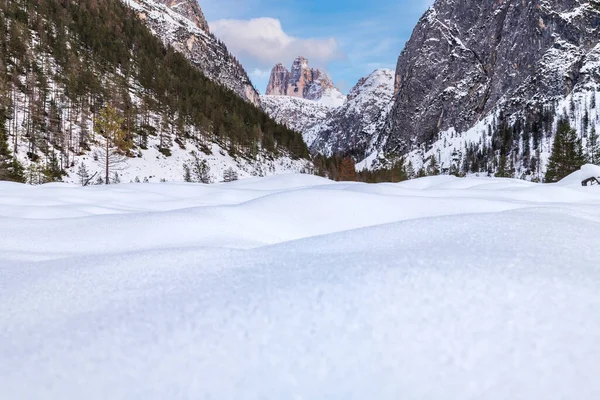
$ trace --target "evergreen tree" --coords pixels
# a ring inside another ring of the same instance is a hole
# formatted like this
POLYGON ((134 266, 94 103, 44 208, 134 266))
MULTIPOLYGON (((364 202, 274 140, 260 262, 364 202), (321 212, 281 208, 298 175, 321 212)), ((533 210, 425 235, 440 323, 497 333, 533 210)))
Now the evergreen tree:
POLYGON ((558 125, 551 156, 545 178, 545 181, 550 183, 557 182, 577 170, 587 162, 583 153, 582 144, 575 130, 570 125, 567 119, 558 120, 558 125))
POLYGON ((195 182, 199 183, 208 184, 212 183, 212 179, 211 174, 210 167, 208 163, 205 159, 200 159, 198 153, 192 150, 191 154, 192 158, 188 163, 184 164, 184 179, 187 182, 195 182))
POLYGON ((230 167, 224 171, 224 181, 227 182, 231 182, 236 181, 239 179, 237 171, 230 167))
POLYGON ((42 173, 44 177, 44 183, 53 182, 58 182, 62 181, 62 177, 64 172, 60 167, 58 159, 56 153, 52 152, 49 157, 43 170, 42 173))
POLYGON ((588 162, 596 165, 600 165, 600 144, 599 135, 596 130, 594 125, 592 125, 589 136, 587 148, 588 150, 588 162))
POLYGON ((6 128, 5 110, 0 107, 0 180, 10 181, 24 183, 26 182, 23 165, 14 157, 9 149, 6 128))
POLYGON ((83 186, 87 186, 89 183, 90 179, 89 172, 85 164, 86 163, 81 163, 78 168, 77 171, 77 175, 79 179, 79 183, 83 186))
POLYGON ((190 167, 188 164, 184 163, 183 165, 184 173, 184 177, 183 175, 184 182, 192 182, 192 177, 190 167))
POLYGON ((435 156, 436 155, 432 155, 426 170, 426 174, 429 176, 435 176, 440 174, 440 170, 439 165, 435 156))
POLYGON ((416 177, 416 173, 414 169, 414 167, 412 161, 409 161, 407 166, 406 169, 406 174, 408 179, 413 179, 416 177))

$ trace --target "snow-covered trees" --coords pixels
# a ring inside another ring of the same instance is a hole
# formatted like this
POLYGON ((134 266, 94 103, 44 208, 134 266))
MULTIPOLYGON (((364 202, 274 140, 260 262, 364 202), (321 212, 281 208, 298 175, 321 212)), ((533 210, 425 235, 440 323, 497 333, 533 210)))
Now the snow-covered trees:
POLYGON ((183 165, 184 171, 184 181, 189 182, 194 182, 206 184, 210 184, 212 182, 212 178, 209 163, 204 159, 200 159, 199 155, 195 151, 191 151, 192 159, 188 162, 183 165))
POLYGON ((236 181, 239 179, 238 174, 234 169, 230 167, 224 171, 223 178, 225 182, 231 182, 236 181))

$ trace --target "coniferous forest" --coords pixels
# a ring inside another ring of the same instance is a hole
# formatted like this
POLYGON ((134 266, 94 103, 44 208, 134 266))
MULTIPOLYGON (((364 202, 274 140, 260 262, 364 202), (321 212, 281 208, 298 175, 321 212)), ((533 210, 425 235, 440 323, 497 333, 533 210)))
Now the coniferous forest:
POLYGON ((93 125, 102 109, 108 106, 116 108, 122 118, 125 135, 120 151, 130 158, 148 146, 149 137, 156 138, 160 152, 168 156, 171 146, 193 140, 205 146, 211 141, 217 143, 234 155, 249 157, 262 150, 272 154, 282 152, 296 158, 307 158, 309 154, 300 134, 276 123, 260 109, 244 101, 227 89, 209 80, 182 56, 162 43, 136 16, 134 12, 117 0, 0 0, 0 175, 7 180, 43 182, 60 180, 65 169, 73 166, 74 157, 90 150, 90 146, 102 142, 93 125), (25 172, 14 154, 29 161, 25 172))

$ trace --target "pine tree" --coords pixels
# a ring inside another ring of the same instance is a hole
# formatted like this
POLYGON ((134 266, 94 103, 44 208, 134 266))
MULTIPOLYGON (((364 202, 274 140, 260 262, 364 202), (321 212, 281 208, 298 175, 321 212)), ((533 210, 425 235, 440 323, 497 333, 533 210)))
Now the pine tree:
POLYGON ((426 170, 426 174, 429 176, 435 176, 440 174, 440 170, 439 165, 435 156, 436 155, 432 155, 429 163, 426 170))
POLYGON ((83 186, 87 186, 89 183, 90 179, 89 172, 85 164, 86 163, 81 163, 78 168, 77 171, 77 175, 79 179, 79 183, 83 186))
POLYGON ((408 179, 413 179, 416 177, 416 173, 414 169, 414 167, 412 161, 409 161, 407 166, 406 169, 406 174, 408 179))
POLYGON ((184 177, 183 175, 184 182, 192 182, 192 177, 190 167, 189 165, 184 163, 183 167, 184 171, 184 177))
POLYGON ((580 167, 587 162, 583 153, 582 144, 578 136, 576 131, 572 128, 567 120, 563 118, 558 123, 557 131, 555 137, 553 148, 545 178, 545 181, 550 183, 557 182, 572 173, 580 169, 580 167))
POLYGON ((208 163, 205 159, 200 159, 198 153, 192 150, 191 154, 192 158, 188 163, 184 164, 184 179, 187 182, 194 182, 208 184, 212 183, 212 179, 211 174, 210 167, 208 163))
POLYGON ((231 167, 224 171, 224 182, 231 182, 236 181, 239 179, 237 171, 236 171, 231 167))
POLYGON ((2 104, 0 104, 0 180, 12 181, 16 182, 25 183, 26 181, 23 165, 13 156, 9 149, 6 127, 6 111, 2 104))
POLYGON ((592 125, 591 128, 587 146, 588 152, 588 162, 596 165, 600 165, 600 144, 599 135, 596 131, 595 125, 592 125))

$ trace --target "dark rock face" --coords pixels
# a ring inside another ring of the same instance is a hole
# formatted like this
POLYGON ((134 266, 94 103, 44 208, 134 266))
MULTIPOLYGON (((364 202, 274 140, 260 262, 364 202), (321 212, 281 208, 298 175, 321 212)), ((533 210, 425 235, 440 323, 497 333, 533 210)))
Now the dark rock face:
POLYGON ((516 112, 534 104, 564 97, 577 87, 591 80, 600 81, 600 68, 595 61, 600 53, 600 7, 596 1, 574 0, 437 0, 419 22, 398 61, 395 80, 395 99, 382 136, 385 153, 405 153, 412 144, 420 144, 438 132, 453 127, 459 132, 467 130, 498 106, 508 113, 516 112))
POLYGON ((327 89, 333 89, 335 86, 329 77, 324 73, 318 69, 310 68, 307 58, 302 57, 296 57, 289 72, 283 64, 278 64, 273 68, 266 91, 266 95, 283 95, 313 100, 319 100, 327 89))
POLYGON ((260 107, 260 96, 252 84, 245 70, 239 62, 228 50, 225 45, 209 32, 207 23, 198 4, 195 0, 122 0, 135 10, 139 16, 154 33, 158 37, 166 44, 171 46, 184 55, 210 79, 219 83, 236 93, 240 97, 253 104, 260 107))

